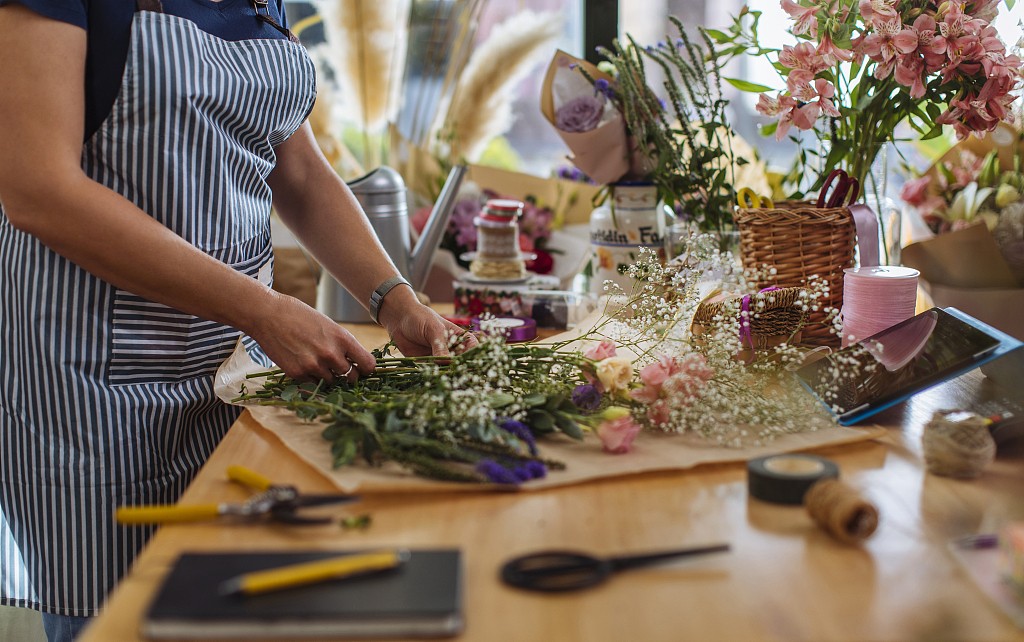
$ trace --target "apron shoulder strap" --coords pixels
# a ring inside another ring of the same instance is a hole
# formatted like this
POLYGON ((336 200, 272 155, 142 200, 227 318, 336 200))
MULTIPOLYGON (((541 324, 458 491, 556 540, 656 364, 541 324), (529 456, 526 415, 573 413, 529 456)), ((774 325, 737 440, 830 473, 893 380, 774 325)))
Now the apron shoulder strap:
POLYGON ((137 11, 149 11, 157 13, 162 13, 164 12, 161 0, 136 0, 137 11))

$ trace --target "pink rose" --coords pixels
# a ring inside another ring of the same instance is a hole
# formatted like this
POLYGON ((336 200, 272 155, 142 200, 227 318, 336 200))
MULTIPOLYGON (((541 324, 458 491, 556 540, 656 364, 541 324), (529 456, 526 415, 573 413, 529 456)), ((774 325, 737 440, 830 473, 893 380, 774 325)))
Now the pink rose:
POLYGON ((589 346, 583 353, 583 356, 594 361, 600 361, 616 355, 616 348, 614 342, 607 340, 602 340, 599 344, 589 346))
POLYGON ((671 361, 661 358, 657 362, 647 365, 640 370, 640 377, 642 382, 648 386, 656 387, 660 388, 671 373, 671 361))
POLYGON ((628 415, 615 419, 610 419, 603 422, 596 428, 604 451, 613 454, 623 454, 629 452, 635 438, 642 428, 628 415))

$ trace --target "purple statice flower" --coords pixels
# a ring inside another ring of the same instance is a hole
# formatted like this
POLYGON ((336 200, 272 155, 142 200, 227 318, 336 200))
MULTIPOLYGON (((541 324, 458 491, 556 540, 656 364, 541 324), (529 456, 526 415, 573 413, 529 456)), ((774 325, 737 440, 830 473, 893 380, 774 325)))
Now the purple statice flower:
POLYGON ((615 96, 615 91, 607 79, 601 78, 594 81, 595 94, 599 94, 610 100, 614 100, 615 96))
POLYGON ((449 233, 453 235, 458 245, 471 251, 476 249, 477 241, 477 231, 473 219, 480 214, 481 208, 477 198, 466 198, 456 202, 451 213, 448 226, 449 233))
POLYGON ((522 422, 510 419, 505 419, 499 422, 499 427, 526 444, 531 455, 537 455, 537 450, 535 438, 529 427, 522 422))
POLYGON ((573 98, 560 107, 556 113, 556 127, 563 131, 575 133, 587 132, 596 128, 600 122, 604 109, 604 99, 593 96, 584 95, 573 98))
POLYGON ((575 182, 588 183, 592 182, 583 171, 576 167, 572 166, 560 166, 556 171, 556 177, 561 179, 575 182))
POLYGON ((513 468, 512 473, 519 482, 525 482, 534 479, 545 478, 547 470, 543 463, 533 460, 529 460, 513 468))
POLYGON ((512 471, 493 460, 487 459, 483 459, 478 462, 475 469, 489 481, 493 483, 504 484, 517 484, 521 481, 516 477, 512 471))
POLYGON ((597 409, 601 402, 601 395, 596 386, 589 384, 583 384, 575 387, 572 393, 571 398, 572 402, 580 409, 586 411, 593 411, 597 409))

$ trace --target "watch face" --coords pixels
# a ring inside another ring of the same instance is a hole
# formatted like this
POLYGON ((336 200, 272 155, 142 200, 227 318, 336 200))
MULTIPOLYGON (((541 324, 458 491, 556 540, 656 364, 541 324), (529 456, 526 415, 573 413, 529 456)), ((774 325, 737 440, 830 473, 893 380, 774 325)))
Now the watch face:
POLYGON ((1002 343, 999 339, 939 308, 934 308, 896 325, 798 370, 798 378, 842 420, 862 415, 871 408, 881 408, 940 381, 996 349, 1002 343))

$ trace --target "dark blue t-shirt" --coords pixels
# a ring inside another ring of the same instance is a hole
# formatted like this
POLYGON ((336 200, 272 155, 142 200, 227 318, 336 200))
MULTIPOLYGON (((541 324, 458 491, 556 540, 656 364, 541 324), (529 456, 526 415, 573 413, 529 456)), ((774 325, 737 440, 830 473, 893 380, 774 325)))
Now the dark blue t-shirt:
MULTIPOLYGON (((75 25, 87 30, 87 45, 85 79, 85 139, 89 138, 107 117, 119 92, 129 45, 131 26, 136 4, 133 0, 0 0, 0 5, 21 4, 43 16, 75 25)), ((192 20, 201 30, 223 39, 235 41, 249 39, 286 38, 281 32, 257 18, 250 0, 163 0, 164 13, 192 20)), ((269 3, 271 16, 281 25, 287 26, 283 4, 284 0, 269 3)))

